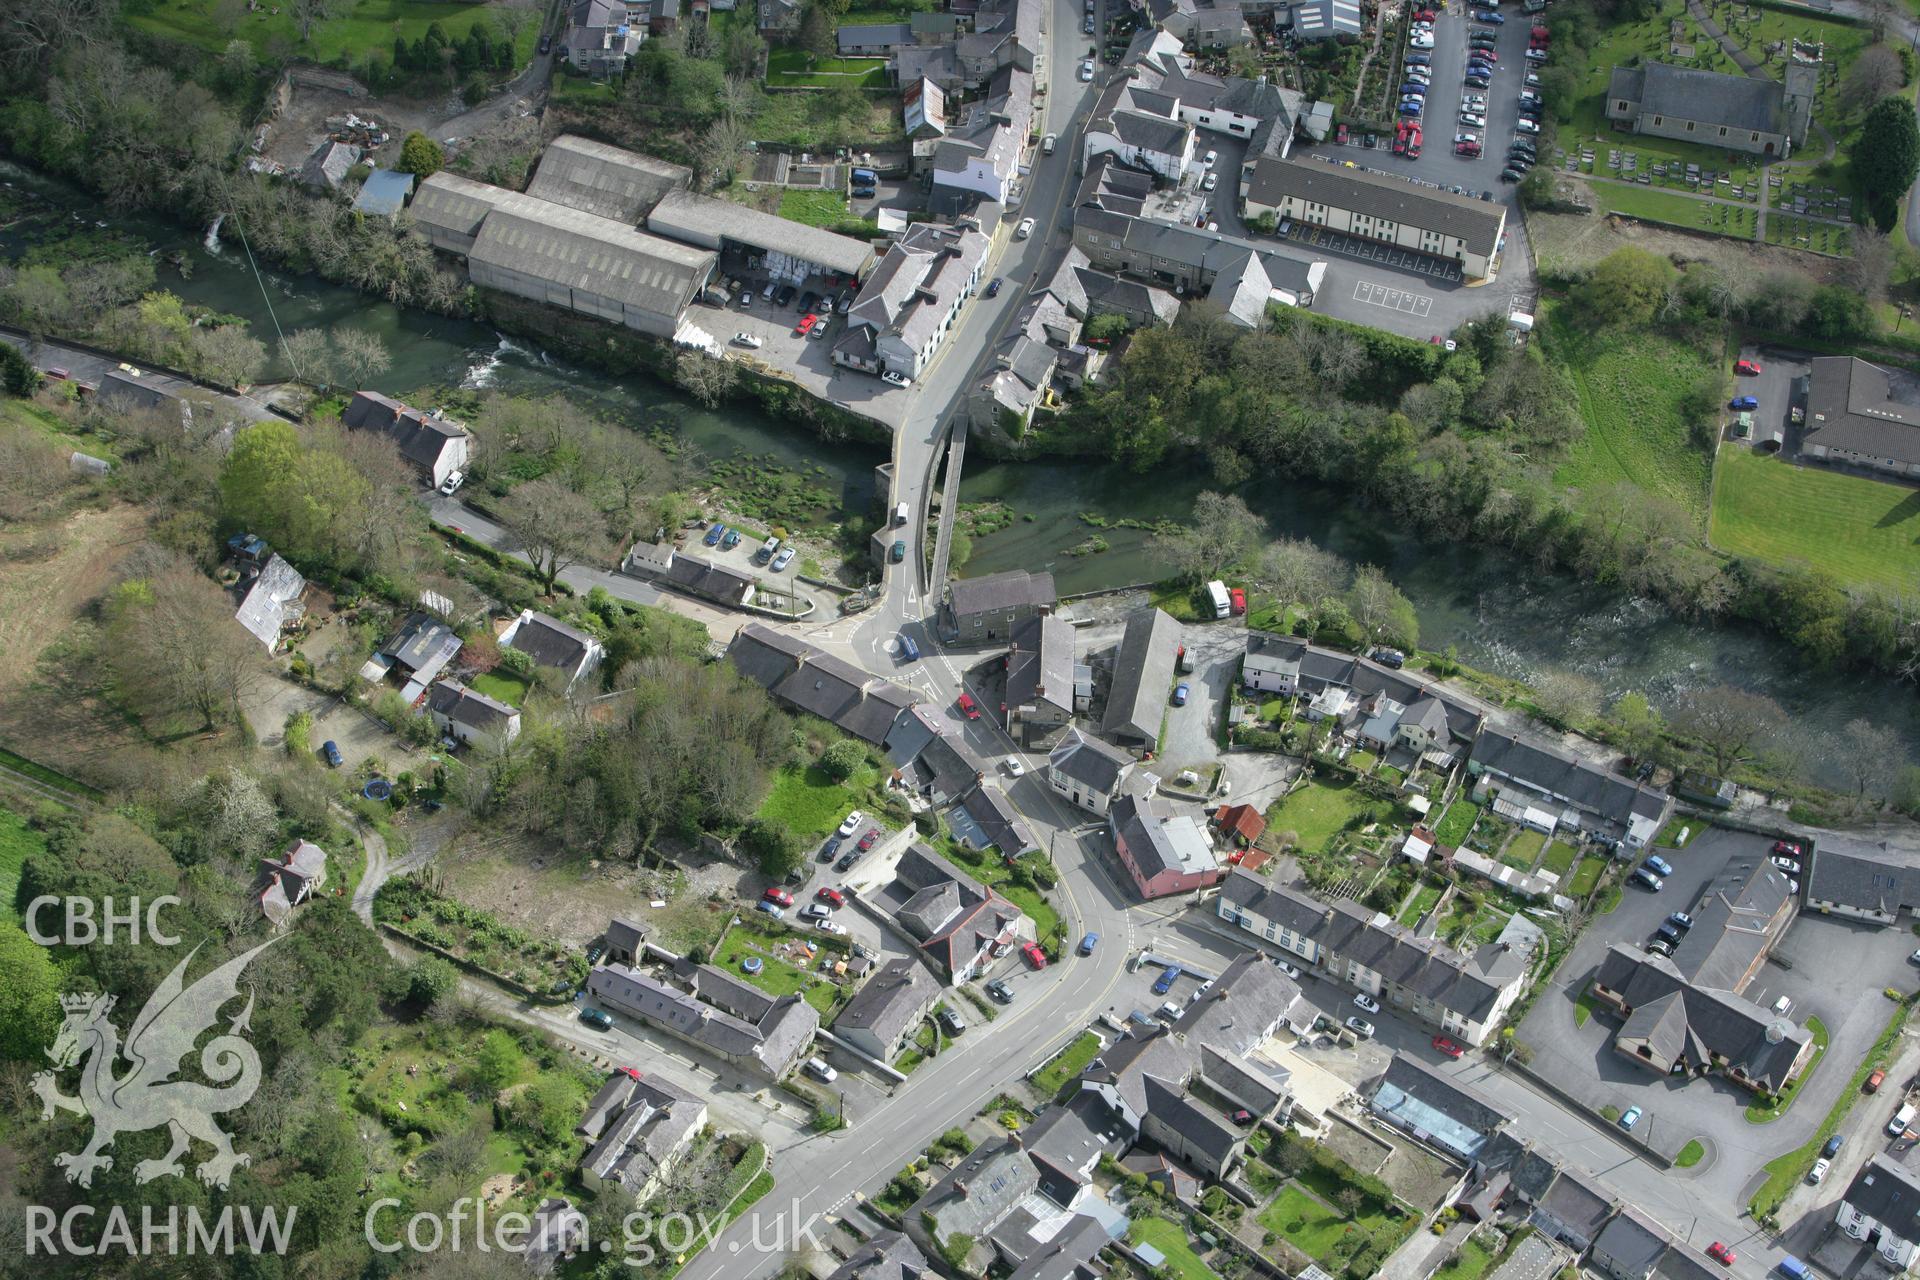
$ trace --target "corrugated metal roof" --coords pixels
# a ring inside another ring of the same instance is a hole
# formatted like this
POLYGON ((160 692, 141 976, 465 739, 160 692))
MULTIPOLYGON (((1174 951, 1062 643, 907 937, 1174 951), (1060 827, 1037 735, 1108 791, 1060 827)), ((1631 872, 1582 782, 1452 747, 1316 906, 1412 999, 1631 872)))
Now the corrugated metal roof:
POLYGON ((691 179, 691 170, 658 159, 573 135, 557 137, 545 151, 526 194, 628 224, 635 223, 666 192, 685 187, 691 179))
POLYGON ((633 308, 664 315, 677 315, 711 274, 716 255, 634 230, 605 218, 542 201, 538 218, 501 208, 487 217, 469 254, 470 262, 524 274, 556 285, 613 300, 633 308))
POLYGON ((802 258, 834 273, 857 276, 864 273, 874 258, 872 249, 864 242, 725 200, 675 190, 662 198, 647 218, 648 230, 697 244, 709 244, 717 237, 802 258))

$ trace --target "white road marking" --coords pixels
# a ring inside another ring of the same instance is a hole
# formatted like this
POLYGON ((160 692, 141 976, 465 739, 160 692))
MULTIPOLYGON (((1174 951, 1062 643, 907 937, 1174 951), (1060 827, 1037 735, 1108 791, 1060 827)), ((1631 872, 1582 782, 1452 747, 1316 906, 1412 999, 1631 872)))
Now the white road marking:
POLYGON ((1362 281, 1356 284, 1353 300, 1422 317, 1429 315, 1433 301, 1432 297, 1380 284, 1362 281))

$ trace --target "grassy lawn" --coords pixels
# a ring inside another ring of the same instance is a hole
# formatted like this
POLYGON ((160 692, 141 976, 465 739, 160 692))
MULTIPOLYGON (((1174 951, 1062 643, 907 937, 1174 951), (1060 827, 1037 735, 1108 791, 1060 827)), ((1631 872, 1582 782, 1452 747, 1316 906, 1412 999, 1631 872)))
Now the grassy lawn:
POLYGON ((714 965, 775 996, 799 993, 825 1017, 832 1011, 842 992, 839 985, 776 956, 786 951, 786 944, 798 940, 792 935, 765 931, 744 923, 730 929, 711 960, 714 965), (763 961, 760 973, 748 974, 741 968, 741 961, 750 955, 763 961))
POLYGON ((1349 756, 1347 762, 1353 769, 1362 773, 1370 772, 1378 762, 1378 758, 1371 753, 1363 750, 1355 750, 1349 756))
POLYGON ((592 107, 611 106, 619 99, 619 89, 608 80, 593 80, 584 75, 566 73, 557 67, 550 86, 550 101, 557 104, 578 107, 592 107))
POLYGON ((824 88, 847 84, 862 88, 880 88, 886 85, 886 60, 882 58, 810 58, 805 50, 797 48, 776 48, 769 53, 767 83, 774 87, 803 87, 824 88))
POLYGON ((1587 429, 1554 474, 1557 484, 1595 494, 1623 480, 1648 493, 1668 497, 1697 520, 1707 505, 1709 471, 1707 454, 1692 443, 1678 406, 1690 387, 1718 366, 1682 341, 1646 331, 1592 336, 1573 327, 1564 310, 1555 310, 1547 327, 1549 356, 1568 368, 1578 392, 1587 429))
POLYGON ((1050 1097, 1056 1095, 1068 1081, 1078 1076, 1099 1051, 1101 1046, 1100 1038, 1091 1031, 1079 1036, 1045 1064, 1034 1076, 1032 1082, 1041 1093, 1050 1097))
POLYGON ((56 789, 82 798, 101 799, 104 793, 88 785, 46 766, 4 748, 0 748, 0 762, 15 772, 20 773, 56 789))
POLYGON ((1166 1257, 1166 1268, 1181 1280, 1211 1280, 1216 1274, 1195 1254, 1183 1228, 1163 1218, 1143 1217, 1131 1221, 1128 1231, 1128 1242, 1133 1245, 1148 1244, 1166 1257))
POLYGON ((1805 1173, 1828 1138, 1840 1128, 1852 1107, 1863 1097, 1862 1086, 1870 1072, 1886 1065, 1905 1025, 1911 1006, 1902 1002, 1893 1013, 1882 1033, 1860 1063, 1818 1129, 1801 1147, 1776 1157, 1764 1166, 1768 1177, 1750 1201, 1750 1210, 1756 1221, 1770 1218, 1805 1173))
POLYGON ((1697 231, 1708 230, 1737 239, 1753 240, 1756 222, 1754 209, 1733 208, 1651 188, 1597 181, 1590 184, 1594 199, 1602 210, 1649 221, 1659 222, 1697 231))
POLYGON ((1555 841, 1547 846, 1541 865, 1543 871, 1558 876, 1563 876, 1571 869, 1578 854, 1572 846, 1560 841, 1555 841))
POLYGON ((1590 856, 1582 859, 1575 870, 1568 887, 1569 895, 1578 898, 1592 892, 1605 869, 1606 863, 1605 859, 1590 856))
POLYGON ((1849 585, 1895 586, 1911 583, 1920 571, 1920 493, 1904 487, 1782 462, 1739 446, 1722 449, 1718 463, 1710 533, 1712 544, 1722 550, 1778 564, 1803 562, 1849 585))
POLYGON ((1438 900, 1442 892, 1441 888, 1431 885, 1422 885, 1409 901, 1407 907, 1403 909, 1398 918, 1400 922, 1412 927, 1420 917, 1432 908, 1438 900))
POLYGON ((833 227, 841 223, 854 220, 846 197, 835 191, 788 189, 782 193, 779 209, 779 216, 814 227, 833 227))
MULTIPOLYGON (((251 42, 262 61, 268 61, 277 43, 323 65, 344 54, 351 59, 376 50, 390 54, 396 36, 412 43, 437 21, 450 40, 463 40, 474 22, 492 15, 495 31, 503 36, 506 30, 496 11, 506 8, 487 3, 443 3, 420 0, 358 0, 343 17, 314 24, 311 45, 302 45, 290 5, 262 5, 258 11, 241 13, 230 34, 221 30, 218 20, 219 0, 176 0, 143 13, 128 15, 127 20, 140 30, 221 53, 231 38, 251 42)), ((525 21, 515 41, 515 68, 525 67, 539 39, 539 22, 525 21)))
POLYGON ((1697 1140, 1690 1140, 1682 1149, 1675 1158, 1676 1167, 1691 1168, 1698 1164, 1705 1154, 1705 1150, 1702 1144, 1697 1140))
POLYGON ((1434 1274, 1434 1280, 1478 1280, 1486 1274, 1494 1262, 1494 1255, 1471 1238, 1464 1242, 1456 1255, 1434 1274))
POLYGON ((1276 1233, 1313 1258, 1325 1259, 1345 1231, 1346 1223, 1337 1211, 1322 1204, 1297 1187, 1288 1186, 1257 1216, 1261 1226, 1276 1233))
POLYGON ((1799 1077, 1772 1104, 1764 1105, 1757 1101, 1746 1108, 1746 1119, 1752 1124, 1766 1124, 1778 1119, 1786 1113, 1822 1061, 1829 1044, 1829 1032, 1818 1017, 1809 1017, 1806 1024, 1814 1042, 1814 1053, 1812 1059, 1799 1077))
POLYGON ((880 777, 878 768, 870 764, 862 767, 845 783, 836 782, 818 763, 804 767, 790 766, 776 774, 771 790, 756 815, 761 818, 780 821, 802 836, 811 839, 823 838, 834 831, 849 812, 863 806, 869 791, 880 777))
POLYGON ((529 690, 529 684, 519 676, 507 671, 498 670, 473 677, 468 686, 475 691, 515 707, 521 706, 529 690))
POLYGON ((1321 850, 1356 817, 1368 814, 1375 818, 1384 817, 1385 807, 1349 786, 1313 782, 1291 793, 1267 813, 1268 825, 1276 831, 1294 831, 1301 847, 1313 851, 1321 850))
POLYGON ((18 924, 19 919, 14 907, 14 899, 21 870, 25 860, 31 854, 44 851, 44 843, 37 833, 28 828, 24 820, 10 810, 0 807, 0 918, 18 924))
POLYGON ((1546 842, 1545 834, 1529 828, 1516 833, 1500 857, 1500 861, 1517 870, 1530 871, 1546 842))
POLYGON ((1451 804, 1434 829, 1436 838, 1439 843, 1457 848, 1464 843, 1481 811, 1478 805, 1463 799, 1458 799, 1451 804))
POLYGON ((1577 1027, 1583 1027, 1590 1018, 1597 1005, 1597 1001, 1589 988, 1583 988, 1575 1003, 1574 1020, 1577 1027))
POLYGON ((747 125, 751 136, 764 141, 819 150, 822 137, 853 145, 896 142, 904 136, 899 95, 865 92, 863 104, 856 104, 855 112, 845 117, 838 115, 829 95, 806 93, 765 93, 747 125))

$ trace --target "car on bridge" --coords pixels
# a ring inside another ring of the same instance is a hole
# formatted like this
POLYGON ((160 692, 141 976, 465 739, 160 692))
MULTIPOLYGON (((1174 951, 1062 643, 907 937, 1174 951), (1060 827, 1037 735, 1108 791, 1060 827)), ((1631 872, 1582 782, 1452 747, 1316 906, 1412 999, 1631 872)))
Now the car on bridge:
POLYGON ((895 540, 890 551, 890 560, 894 563, 899 563, 905 560, 906 546, 904 540, 895 540))

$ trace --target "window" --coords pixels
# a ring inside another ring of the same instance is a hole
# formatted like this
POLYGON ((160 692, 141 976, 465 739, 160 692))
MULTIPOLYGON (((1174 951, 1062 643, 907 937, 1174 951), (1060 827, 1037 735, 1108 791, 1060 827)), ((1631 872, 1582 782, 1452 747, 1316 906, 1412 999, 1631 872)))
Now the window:
POLYGON ((1624 113, 1630 109, 1630 104, 1625 100, 1617 100, 1615 104, 1615 110, 1624 113))
POLYGON ((1756 144, 1759 140, 1759 136, 1757 132, 1752 132, 1750 135, 1750 142, 1755 142, 1756 144))
POLYGON ((1718 136, 1725 137, 1728 135, 1728 128, 1725 126, 1720 126, 1718 130, 1718 136))
POLYGON ((1652 122, 1656 127, 1662 124, 1662 116, 1655 115, 1652 122))

